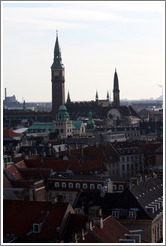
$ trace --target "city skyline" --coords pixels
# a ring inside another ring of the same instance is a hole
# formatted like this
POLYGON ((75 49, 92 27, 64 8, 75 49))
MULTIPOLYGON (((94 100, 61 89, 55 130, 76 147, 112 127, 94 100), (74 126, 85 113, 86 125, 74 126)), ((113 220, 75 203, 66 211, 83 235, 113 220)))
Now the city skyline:
POLYGON ((95 100, 96 89, 99 95, 99 99, 105 99, 108 91, 111 95, 111 102, 113 98, 113 79, 115 68, 117 69, 120 91, 120 99, 126 99, 130 100, 139 99, 157 98, 161 95, 164 83, 164 2, 160 1, 140 2, 117 2, 113 1, 109 2, 71 2, 33 2, 10 3, 4 2, 2 6, 2 31, 3 73, 2 77, 3 85, 3 99, 4 97, 4 88, 7 88, 7 96, 15 95, 18 101, 22 101, 22 97, 26 101, 47 102, 51 101, 51 65, 53 61, 53 53, 56 36, 56 30, 58 30, 59 41, 62 54, 62 59, 65 69, 65 82, 66 100, 68 91, 72 101, 76 101, 95 100))

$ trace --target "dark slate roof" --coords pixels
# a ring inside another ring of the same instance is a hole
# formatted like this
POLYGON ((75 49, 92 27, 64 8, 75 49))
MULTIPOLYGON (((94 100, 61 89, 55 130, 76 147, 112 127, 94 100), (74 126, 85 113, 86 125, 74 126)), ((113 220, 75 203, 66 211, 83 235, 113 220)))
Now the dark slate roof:
POLYGON ((120 106, 115 108, 120 112, 121 115, 125 117, 134 116, 138 118, 141 118, 139 116, 134 109, 130 106, 120 106))
POLYGON ((161 198, 163 195, 163 184, 162 180, 154 178, 148 178, 148 180, 146 181, 141 181, 137 186, 135 185, 131 187, 131 192, 140 204, 145 210, 152 218, 155 217, 158 212, 153 214, 148 211, 146 207, 149 203, 150 204, 159 198, 161 198))
MULTIPOLYGON (((153 202, 160 197, 162 197, 163 192, 162 185, 162 181, 158 179, 152 179, 152 178, 145 181, 140 182, 138 186, 132 186, 131 191, 127 189, 122 193, 106 193, 104 197, 102 197, 100 193, 88 192, 82 192, 79 197, 75 207, 82 207, 83 205, 85 213, 88 213, 88 208, 92 206, 99 206, 102 208, 103 214, 107 216, 112 214, 112 209, 118 208, 116 209, 125 209, 129 210, 133 208, 139 210, 137 216, 137 220, 142 219, 152 219, 162 210, 158 210, 156 213, 152 214, 144 207, 153 202)), ((120 219, 127 219, 126 215, 124 218, 122 215, 120 219)))
MULTIPOLYGON (((122 193, 106 193, 104 197, 101 196, 99 192, 98 193, 90 192, 82 192, 79 197, 75 207, 83 207, 86 214, 88 214, 88 209, 92 206, 100 206, 102 210, 102 212, 104 216, 108 216, 112 214, 112 210, 115 209, 126 209, 128 210, 132 208, 138 208, 139 210, 137 218, 137 220, 142 219, 150 219, 150 216, 146 213, 137 200, 129 190, 127 190, 122 193)), ((121 216, 120 219, 127 219, 127 216, 121 216)))

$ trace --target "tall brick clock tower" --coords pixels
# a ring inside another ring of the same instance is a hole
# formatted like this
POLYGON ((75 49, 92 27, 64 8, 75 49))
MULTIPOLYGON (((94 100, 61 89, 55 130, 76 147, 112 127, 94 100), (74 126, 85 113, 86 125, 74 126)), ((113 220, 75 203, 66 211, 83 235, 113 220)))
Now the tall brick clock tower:
POLYGON ((51 67, 51 72, 52 90, 52 112, 53 118, 54 120, 56 115, 58 112, 59 106, 65 104, 65 78, 64 67, 62 63, 60 47, 59 46, 58 36, 58 32, 56 32, 56 39, 54 51, 54 58, 53 63, 51 67))

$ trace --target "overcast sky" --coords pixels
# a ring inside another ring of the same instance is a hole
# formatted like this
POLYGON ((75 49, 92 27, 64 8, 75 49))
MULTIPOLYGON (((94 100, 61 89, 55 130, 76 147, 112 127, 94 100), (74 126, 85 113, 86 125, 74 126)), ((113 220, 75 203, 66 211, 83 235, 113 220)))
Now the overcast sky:
POLYGON ((33 2, 29 1, 23 2, 8 2, 2 1, 2 50, 3 54, 2 63, 3 67, 2 71, 3 91, 7 87, 7 96, 15 95, 17 100, 22 102, 23 98, 26 102, 39 101, 51 102, 51 73, 50 68, 53 61, 53 53, 57 29, 62 55, 62 61, 65 67, 65 84, 66 96, 69 89, 71 100, 75 101, 88 100, 94 100, 96 91, 98 89, 99 99, 105 99, 108 90, 111 94, 112 101, 113 80, 114 72, 116 67, 118 75, 121 99, 147 99, 159 97, 162 93, 162 87, 164 84, 165 35, 164 31, 165 1, 159 1, 82 1, 74 2, 70 1, 54 2, 33 2))

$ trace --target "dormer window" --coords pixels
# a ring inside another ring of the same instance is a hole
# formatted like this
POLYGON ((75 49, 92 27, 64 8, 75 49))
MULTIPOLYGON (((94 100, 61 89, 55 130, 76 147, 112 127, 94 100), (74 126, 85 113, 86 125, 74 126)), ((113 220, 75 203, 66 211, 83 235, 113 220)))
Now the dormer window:
POLYGON ((129 210, 129 216, 128 214, 129 219, 136 219, 137 215, 137 212, 140 210, 137 208, 133 208, 129 210))
POLYGON ((135 211, 129 211, 129 218, 133 219, 137 219, 136 218, 137 215, 135 211))
POLYGON ((95 189, 95 184, 90 184, 90 189, 95 189))
POLYGON ((120 214, 118 209, 114 209, 116 210, 112 210, 112 215, 115 219, 119 219, 119 216, 120 214))
POLYGON ((33 226, 33 233, 40 233, 42 228, 42 223, 38 224, 39 223, 34 223, 33 226))

